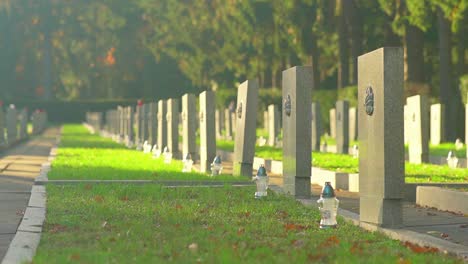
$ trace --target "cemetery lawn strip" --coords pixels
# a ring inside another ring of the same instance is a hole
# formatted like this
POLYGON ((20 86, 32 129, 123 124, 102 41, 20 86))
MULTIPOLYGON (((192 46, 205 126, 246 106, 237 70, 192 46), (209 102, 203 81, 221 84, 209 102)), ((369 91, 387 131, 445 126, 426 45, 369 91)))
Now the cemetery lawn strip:
POLYGON ((312 262, 363 263, 457 263, 457 259, 430 251, 436 250, 414 246, 407 248, 401 242, 390 239, 378 233, 367 232, 338 218, 339 228, 320 230, 318 224, 320 217, 318 209, 305 207, 290 197, 270 193, 266 199, 259 200, 253 199, 254 187, 235 188, 227 186, 220 188, 164 188, 158 185, 128 185, 124 184, 98 185, 47 185, 47 217, 41 241, 33 263, 67 263, 75 261, 81 263, 164 263, 170 261, 177 263, 308 263, 312 262))
POLYGON ((244 177, 235 177, 228 175, 220 175, 216 177, 209 177, 205 174, 198 173, 194 172, 190 173, 182 173, 183 162, 174 159, 170 164, 165 164, 163 158, 153 159, 151 154, 145 154, 140 151, 129 149, 120 144, 114 142, 110 139, 90 134, 83 125, 64 125, 61 142, 57 152, 57 156, 52 165, 52 169, 48 174, 49 180, 143 180, 174 180, 231 181, 246 181, 251 180, 244 177))

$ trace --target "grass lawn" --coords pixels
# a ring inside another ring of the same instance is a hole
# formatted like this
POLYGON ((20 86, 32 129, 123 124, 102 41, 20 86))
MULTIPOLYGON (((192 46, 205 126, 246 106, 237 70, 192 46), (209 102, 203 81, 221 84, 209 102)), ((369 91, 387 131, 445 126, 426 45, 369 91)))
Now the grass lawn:
POLYGON ((291 198, 270 193, 266 200, 253 199, 254 187, 190 188, 169 189, 156 185, 135 185, 113 184, 107 185, 47 186, 47 217, 44 230, 34 263, 199 263, 363 263, 462 263, 456 259, 432 252, 436 249, 428 249, 390 239, 378 233, 369 233, 338 218, 339 225, 338 229, 320 230, 318 223, 320 218, 318 210, 305 207, 291 198))
POLYGON ((204 180, 227 181, 245 181, 250 180, 243 177, 234 177, 230 175, 222 175, 214 177, 209 177, 205 174, 195 173, 182 173, 183 162, 174 159, 170 165, 164 163, 163 158, 153 159, 151 154, 145 154, 140 151, 129 149, 120 144, 114 142, 110 139, 90 134, 83 125, 76 125, 64 125, 62 137, 58 151, 58 155, 52 166, 53 170, 48 174, 48 178, 52 180, 61 179, 92 179, 109 180, 128 179, 151 180, 204 180))

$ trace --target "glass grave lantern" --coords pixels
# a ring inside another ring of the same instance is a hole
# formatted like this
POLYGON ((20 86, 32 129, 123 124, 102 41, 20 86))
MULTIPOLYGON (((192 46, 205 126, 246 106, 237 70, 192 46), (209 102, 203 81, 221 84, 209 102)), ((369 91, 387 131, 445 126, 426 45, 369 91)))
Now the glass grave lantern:
POLYGON ((258 199, 267 196, 267 192, 269 179, 265 168, 263 164, 258 168, 257 175, 252 178, 253 179, 251 180, 256 182, 257 191, 255 193, 255 198, 258 199))
POLYGON ((190 172, 192 171, 193 159, 192 161, 190 153, 187 153, 184 157, 183 163, 183 167, 182 172, 190 172))
POLYGON ((458 159, 453 151, 449 151, 447 158, 447 163, 450 168, 457 168, 458 164, 458 159))
POLYGON ((164 148, 163 152, 164 158, 164 162, 167 164, 171 163, 172 159, 172 154, 167 146, 165 147, 164 148))
POLYGON ((151 146, 146 139, 143 145, 143 152, 146 153, 150 153, 151 151, 151 146))
POLYGON ((337 228, 337 223, 336 218, 339 202, 340 201, 336 198, 334 190, 330 182, 325 182, 325 186, 323 187, 320 199, 317 201, 321 215, 320 227, 321 229, 330 228, 337 228))
POLYGON ((211 165, 211 170, 212 174, 211 175, 213 176, 221 174, 222 168, 222 163, 221 158, 218 154, 214 159, 211 165))
POLYGON ((159 158, 161 155, 161 151, 158 147, 157 144, 154 144, 152 148, 152 154, 153 158, 159 158))

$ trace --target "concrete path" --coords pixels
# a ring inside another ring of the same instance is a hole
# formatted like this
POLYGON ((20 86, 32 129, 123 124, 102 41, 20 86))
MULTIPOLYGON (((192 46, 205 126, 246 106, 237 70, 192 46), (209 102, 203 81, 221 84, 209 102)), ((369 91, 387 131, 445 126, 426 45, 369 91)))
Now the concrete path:
POLYGON ((11 241, 13 239, 28 203, 31 193, 31 189, 34 182, 34 178, 38 176, 43 163, 47 162, 49 156, 50 150, 54 145, 59 134, 59 128, 49 128, 43 134, 34 137, 28 141, 13 147, 0 153, 0 260, 3 259, 11 241))

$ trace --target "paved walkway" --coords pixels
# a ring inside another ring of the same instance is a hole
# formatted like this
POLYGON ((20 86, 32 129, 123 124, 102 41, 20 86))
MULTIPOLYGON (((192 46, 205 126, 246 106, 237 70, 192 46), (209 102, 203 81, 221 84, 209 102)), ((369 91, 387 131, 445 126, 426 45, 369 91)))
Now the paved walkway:
POLYGON ((34 184, 34 178, 38 176, 43 163, 47 162, 51 148, 55 145, 57 136, 59 135, 59 128, 49 128, 43 134, 34 137, 28 141, 13 147, 0 153, 0 260, 3 259, 8 247, 16 232, 30 197, 32 185, 34 184))

